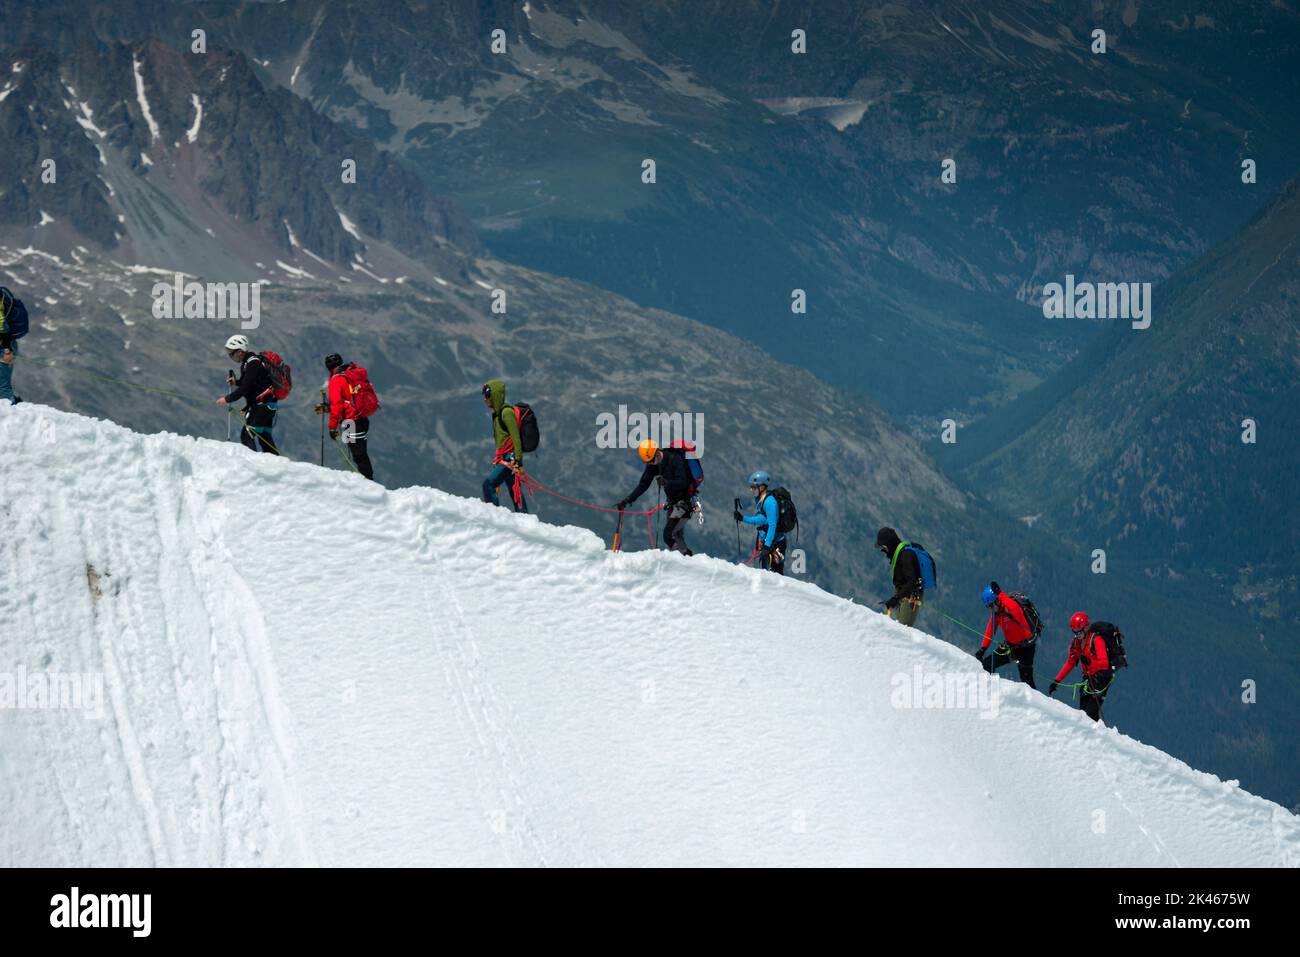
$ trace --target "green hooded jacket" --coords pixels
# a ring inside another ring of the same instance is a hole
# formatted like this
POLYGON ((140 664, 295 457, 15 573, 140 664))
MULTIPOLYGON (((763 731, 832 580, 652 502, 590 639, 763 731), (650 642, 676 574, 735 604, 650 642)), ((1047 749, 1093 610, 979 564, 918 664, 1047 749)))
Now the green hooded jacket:
POLYGON ((495 379, 487 382, 486 386, 493 415, 492 420, 496 450, 500 452, 509 441, 514 460, 517 464, 522 465, 523 461, 522 443, 519 432, 516 411, 506 405, 506 386, 503 380, 495 379))

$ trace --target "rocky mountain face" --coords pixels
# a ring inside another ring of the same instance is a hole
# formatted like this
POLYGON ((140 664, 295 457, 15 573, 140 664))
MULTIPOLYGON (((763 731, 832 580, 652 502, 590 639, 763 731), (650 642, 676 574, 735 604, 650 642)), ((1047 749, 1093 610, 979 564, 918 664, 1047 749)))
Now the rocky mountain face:
MULTIPOLYGON (((100 35, 131 39, 150 32, 185 44, 196 27, 254 57, 266 74, 332 118, 409 160, 433 185, 466 205, 496 253, 537 268, 579 278, 734 332, 844 387, 868 393, 930 434, 940 409, 970 419, 1038 382, 1077 351, 1093 329, 1085 323, 1045 326, 1033 308, 1044 284, 1071 272, 1098 281, 1159 281, 1229 234, 1294 170, 1296 76, 1287 69, 1300 35, 1296 13, 1283 5, 1140 3, 1007 3, 995 10, 959 0, 927 6, 833 2, 811 6, 721 2, 630 4, 584 0, 521 4, 387 0, 379 4, 132 3, 88 23, 100 35), (1239 191, 1242 158, 1258 161, 1260 189, 1239 191), (790 313, 793 289, 808 293, 808 314, 790 313), (658 182, 641 183, 641 162, 656 160, 658 182), (956 161, 956 184, 939 180, 944 158, 956 161), (790 51, 795 29, 806 31, 807 54, 790 51), (1107 53, 1092 53, 1094 29, 1106 30, 1107 53), (489 37, 502 29, 505 52, 492 53, 489 37)), ((57 11, 31 31, 70 31, 75 20, 57 11)))
POLYGON ((12 55, 0 113, 0 133, 14 147, 0 177, 0 221, 27 233, 40 247, 67 250, 82 241, 126 261, 174 268, 225 280, 252 278, 277 261, 295 269, 352 271, 357 279, 377 270, 367 257, 410 259, 432 273, 462 273, 481 247, 466 217, 392 156, 323 117, 287 91, 264 83, 244 55, 215 48, 201 55, 178 51, 155 40, 130 44, 87 44, 62 57, 38 48, 12 55))
MULTIPOLYGON (((316 110, 409 162, 435 190, 453 196, 471 213, 493 252, 535 268, 581 279, 744 336, 781 358, 799 364, 840 386, 870 394, 893 410, 929 417, 939 409, 978 408, 1013 394, 1071 355, 1090 331, 1084 326, 1043 327, 1021 301, 934 278, 892 251, 893 230, 892 187, 871 182, 829 125, 777 113, 763 105, 697 81, 689 65, 647 54, 616 31, 564 7, 390 2, 386 4, 201 4, 133 4, 119 17, 92 17, 81 30, 134 42, 147 31, 183 48, 194 29, 208 30, 209 41, 244 50, 267 76, 308 101, 316 110), (489 46, 492 29, 505 31, 505 51, 495 55, 489 46), (656 162, 655 183, 641 181, 646 159, 656 162), (797 289, 807 298, 807 312, 792 311, 797 289)), ((76 29, 74 19, 57 13, 28 27, 34 37, 76 29)))

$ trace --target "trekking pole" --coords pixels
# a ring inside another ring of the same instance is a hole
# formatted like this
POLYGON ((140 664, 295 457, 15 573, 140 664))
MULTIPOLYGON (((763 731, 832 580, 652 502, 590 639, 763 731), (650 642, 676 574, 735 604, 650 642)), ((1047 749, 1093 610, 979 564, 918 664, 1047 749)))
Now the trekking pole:
POLYGON ((325 389, 321 388, 321 413, 320 450, 320 467, 324 466, 325 428, 325 413, 324 409, 327 399, 325 389))
MULTIPOLYGON (((233 441, 232 430, 232 408, 227 404, 227 442, 233 441)), ((227 386, 232 386, 234 379, 234 369, 228 369, 227 386)))
MULTIPOLYGON (((741 556, 742 552, 740 540, 739 526, 740 522, 736 522, 737 553, 738 563, 742 561, 741 556)), ((734 508, 736 512, 739 512, 740 506, 740 500, 738 496, 734 500, 734 508)))

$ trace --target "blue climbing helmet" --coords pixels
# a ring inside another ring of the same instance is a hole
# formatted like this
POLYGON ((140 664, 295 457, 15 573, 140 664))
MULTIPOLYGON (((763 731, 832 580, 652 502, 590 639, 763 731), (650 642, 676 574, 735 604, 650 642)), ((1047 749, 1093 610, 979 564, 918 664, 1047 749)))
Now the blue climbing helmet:
POLYGON ((748 480, 748 484, 752 486, 759 485, 771 486, 771 478, 768 472, 760 470, 751 474, 748 480))
POLYGON ((991 607, 995 604, 997 593, 991 584, 984 587, 982 593, 982 602, 985 607, 991 607))

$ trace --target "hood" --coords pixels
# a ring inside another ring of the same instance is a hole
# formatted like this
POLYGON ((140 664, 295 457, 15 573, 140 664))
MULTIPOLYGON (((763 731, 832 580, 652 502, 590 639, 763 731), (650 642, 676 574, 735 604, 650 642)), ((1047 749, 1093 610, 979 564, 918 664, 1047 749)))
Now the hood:
POLYGON ((506 386, 503 380, 497 379, 493 379, 484 384, 488 392, 491 407, 494 413, 499 414, 505 406, 506 386))
POLYGON ((887 527, 883 527, 878 532, 876 540, 877 547, 885 546, 888 550, 888 555, 892 556, 902 540, 894 529, 887 527))

